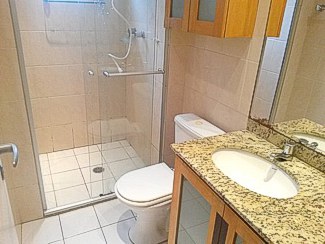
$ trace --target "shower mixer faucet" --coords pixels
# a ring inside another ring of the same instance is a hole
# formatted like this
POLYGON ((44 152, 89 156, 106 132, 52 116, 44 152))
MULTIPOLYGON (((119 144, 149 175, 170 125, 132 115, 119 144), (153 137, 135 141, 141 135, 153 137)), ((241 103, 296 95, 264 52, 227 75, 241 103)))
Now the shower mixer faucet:
MULTIPOLYGON (((132 35, 137 38, 145 38, 145 32, 143 31, 136 31, 138 30, 134 27, 132 27, 131 30, 131 35, 132 35)), ((130 30, 128 30, 129 34, 130 36, 130 30)))

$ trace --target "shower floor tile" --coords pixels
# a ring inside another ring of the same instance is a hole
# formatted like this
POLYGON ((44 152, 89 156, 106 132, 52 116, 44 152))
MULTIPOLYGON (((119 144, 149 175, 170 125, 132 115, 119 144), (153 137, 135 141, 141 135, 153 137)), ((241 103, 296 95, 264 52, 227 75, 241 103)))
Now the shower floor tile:
POLYGON ((90 196, 87 189, 85 185, 81 185, 73 187, 72 187, 61 190, 55 191, 56 200, 57 202, 57 206, 63 206, 69 204, 75 203, 81 201, 86 200, 90 198, 90 196))
POLYGON ((97 197, 101 194, 108 194, 114 192, 114 186, 116 181, 122 175, 134 169, 145 167, 147 165, 137 155, 137 153, 127 140, 77 148, 40 155, 40 160, 43 182, 43 186, 46 192, 45 196, 47 205, 47 209, 58 207, 97 197), (94 173, 94 167, 103 167, 103 172, 94 173))

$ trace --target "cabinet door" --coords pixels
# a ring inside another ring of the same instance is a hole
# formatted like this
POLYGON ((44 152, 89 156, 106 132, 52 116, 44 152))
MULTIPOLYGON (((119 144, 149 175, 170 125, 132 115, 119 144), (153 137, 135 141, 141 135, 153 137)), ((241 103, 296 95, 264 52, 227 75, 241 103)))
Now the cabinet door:
POLYGON ((169 244, 193 244, 218 243, 221 231, 223 210, 224 210, 224 204, 222 200, 214 194, 210 188, 191 170, 178 158, 176 158, 175 167, 174 189, 171 210, 170 221, 169 244))
POLYGON ((272 0, 271 2, 268 20, 266 32, 266 36, 269 37, 279 37, 280 35, 282 24, 286 6, 287 0, 272 0))
POLYGON ((166 0, 166 4, 165 23, 165 28, 177 29, 179 30, 188 31, 188 25, 189 18, 190 4, 191 0, 166 0))
POLYGON ((254 30, 259 0, 192 0, 191 3, 190 22, 189 31, 200 34, 221 37, 251 37, 254 30))
POLYGON ((227 15, 228 1, 230 0, 192 0, 191 2, 189 27, 189 31, 204 35, 217 36, 223 36, 225 28, 227 15))
POLYGON ((240 217, 238 217, 236 213, 231 210, 228 206, 225 206, 223 218, 224 220, 224 226, 227 230, 226 240, 225 244, 256 244, 265 243, 243 220, 242 221, 240 217))

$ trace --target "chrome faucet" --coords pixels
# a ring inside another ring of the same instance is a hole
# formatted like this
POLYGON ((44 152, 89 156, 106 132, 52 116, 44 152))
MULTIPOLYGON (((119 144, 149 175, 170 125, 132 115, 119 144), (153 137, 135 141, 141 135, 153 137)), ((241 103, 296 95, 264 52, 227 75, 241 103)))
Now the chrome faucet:
MULTIPOLYGON (((280 162, 284 161, 288 161, 292 160, 293 156, 294 148, 296 144, 293 142, 289 142, 289 141, 285 143, 283 151, 280 153, 271 153, 270 157, 273 162, 274 160, 280 162)), ((272 164, 268 169, 266 172, 265 179, 264 177, 264 182, 266 182, 270 181, 278 169, 275 165, 272 164)))
POLYGON ((293 142, 289 142, 289 141, 285 143, 284 147, 283 152, 279 153, 272 153, 270 156, 270 157, 272 160, 283 161, 288 161, 292 160, 293 156, 294 149, 296 144, 293 142))
POLYGON ((316 149, 318 147, 318 143, 316 142, 309 142, 308 140, 301 138, 298 140, 304 145, 311 148, 312 149, 316 149))

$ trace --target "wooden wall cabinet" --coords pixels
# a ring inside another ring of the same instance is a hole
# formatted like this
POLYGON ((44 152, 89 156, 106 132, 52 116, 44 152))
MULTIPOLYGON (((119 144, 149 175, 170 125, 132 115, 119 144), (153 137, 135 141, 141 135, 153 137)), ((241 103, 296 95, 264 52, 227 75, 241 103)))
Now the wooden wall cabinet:
POLYGON ((280 35, 284 15, 286 6, 287 0, 271 0, 271 2, 269 14, 266 31, 266 37, 279 37, 280 35))
MULTIPOLYGON (((171 208, 168 244, 181 244, 182 242, 178 240, 178 236, 185 228, 181 223, 182 201, 183 193, 185 199, 185 189, 183 185, 188 182, 195 188, 199 195, 203 197, 209 206, 209 213, 207 220, 207 230, 199 232, 204 232, 204 235, 197 244, 201 243, 214 244, 234 244, 247 243, 254 244, 265 243, 229 206, 223 202, 223 200, 215 194, 213 190, 197 175, 178 157, 176 156, 174 177, 173 194, 171 208)), ((194 212, 198 208, 193 208, 194 212)), ((192 211, 191 214, 196 215, 192 211)))
POLYGON ((253 33, 255 24, 259 0, 166 0, 166 4, 165 27, 168 28, 175 29, 206 35, 218 37, 251 37, 253 33))

